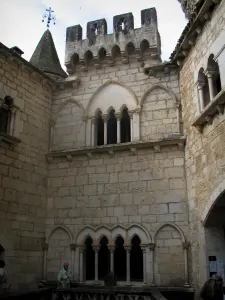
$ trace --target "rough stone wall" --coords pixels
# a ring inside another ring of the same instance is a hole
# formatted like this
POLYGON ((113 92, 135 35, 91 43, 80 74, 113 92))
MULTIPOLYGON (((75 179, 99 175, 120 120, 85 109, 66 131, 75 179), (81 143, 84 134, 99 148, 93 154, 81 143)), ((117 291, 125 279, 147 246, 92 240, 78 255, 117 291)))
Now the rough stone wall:
POLYGON ((174 286, 178 285, 182 286, 184 281, 185 276, 184 271, 184 254, 183 250, 182 241, 179 232, 173 228, 166 225, 158 234, 156 237, 155 264, 154 262, 155 274, 155 279, 156 285, 169 286, 174 286))
POLYGON ((174 133, 179 133, 179 130, 177 116, 177 110, 175 107, 175 101, 171 97, 171 96, 168 92, 164 91, 159 87, 158 87, 149 94, 144 101, 141 112, 140 116, 140 120, 141 140, 143 141, 156 139, 164 137, 168 137, 169 134, 174 133))
MULTIPOLYGON (((179 133, 179 122, 177 117, 176 99, 179 101, 180 96, 179 91, 178 74, 176 69, 171 69, 169 73, 164 74, 163 70, 157 71, 155 77, 144 74, 143 68, 136 60, 136 56, 130 56, 130 64, 122 64, 121 61, 117 61, 115 66, 109 67, 105 62, 100 69, 91 68, 86 72, 77 72, 76 75, 81 77, 81 82, 78 88, 68 88, 63 91, 58 91, 55 93, 53 107, 53 117, 55 124, 53 139, 53 144, 54 150, 65 148, 69 150, 69 147, 78 148, 82 146, 83 142, 83 129, 85 121, 82 122, 82 116, 84 116, 89 103, 94 94, 106 83, 110 80, 118 82, 130 89, 134 92, 139 104, 143 105, 140 117, 140 129, 141 139, 144 141, 152 139, 169 137, 167 136, 172 133, 179 133), (67 120, 67 123, 60 123, 67 120), (148 90, 150 94, 145 94, 148 90), (78 136, 74 133, 79 132, 78 136), (72 105, 69 100, 74 103, 72 105), (157 86, 159 84, 162 86, 157 86)), ((100 104, 96 107, 104 111, 110 107, 105 107, 108 98, 104 98, 100 104)), ((127 102, 126 98, 120 97, 121 106, 127 102)), ((115 100, 110 105, 112 106, 119 101, 117 94, 115 100)), ((113 98, 110 94, 109 98, 113 98)))
POLYGON ((214 190, 220 186, 221 193, 225 187, 224 182, 225 177, 224 172, 224 164, 225 158, 224 154, 225 128, 224 116, 216 116, 213 120, 212 125, 207 125, 204 129, 203 133, 199 133, 196 128, 191 126, 198 114, 197 101, 197 96, 195 82, 195 73, 198 72, 201 62, 205 60, 209 57, 212 45, 214 44, 215 50, 219 51, 219 47, 215 47, 217 43, 220 45, 219 34, 223 32, 225 24, 225 20, 224 16, 225 10, 225 3, 223 0, 220 5, 213 14, 210 21, 204 27, 202 33, 197 40, 195 45, 185 62, 180 75, 181 98, 183 110, 184 125, 187 135, 187 141, 185 159, 187 183, 188 199, 190 211, 190 225, 193 265, 192 271, 193 279, 193 284, 202 285, 207 275, 207 260, 205 248, 205 236, 204 229, 201 223, 202 217, 205 210, 210 208, 210 202, 213 197, 215 202, 214 190))
MULTIPOLYGON (((104 224, 110 226, 120 224, 125 226, 134 223, 142 224, 149 232, 152 236, 156 229, 166 222, 173 222, 181 228, 188 240, 188 212, 187 208, 186 195, 184 171, 184 155, 183 151, 178 151, 176 146, 162 148, 162 153, 154 153, 151 149, 143 150, 139 150, 136 156, 130 156, 128 151, 117 153, 114 157, 110 158, 108 154, 101 154, 97 155, 92 159, 82 156, 76 157, 70 162, 58 159, 53 163, 49 165, 48 199, 47 222, 47 231, 49 231, 57 225, 62 224, 66 226, 72 232, 74 236, 86 225, 90 225, 95 226, 104 224)), ((168 236, 167 243, 172 237, 168 236)), ((161 282, 166 283, 165 278, 161 282)), ((173 239, 170 244, 173 246, 173 239)), ((167 249, 171 250, 168 245, 167 249)))
POLYGON ((16 136, 21 139, 21 142, 13 148, 4 142, 0 141, 0 237, 1 243, 5 250, 5 256, 6 266, 9 277, 9 283, 15 288, 35 284, 35 279, 40 279, 42 275, 43 248, 43 241, 45 234, 46 189, 47 187, 47 168, 45 155, 48 151, 49 131, 49 125, 51 110, 51 91, 48 86, 43 86, 36 77, 18 67, 14 61, 10 62, 0 56, 0 96, 3 100, 6 95, 12 96, 15 105, 19 107, 16 113, 16 136))
POLYGON ((59 271, 62 267, 65 262, 69 263, 70 267, 71 265, 71 257, 70 242, 71 244, 70 238, 65 230, 58 228, 52 234, 49 239, 49 243, 47 259, 47 279, 56 281, 56 277, 59 271))
POLYGON ((52 150, 59 149, 69 149, 78 147, 79 148, 85 146, 85 124, 83 118, 83 113, 82 109, 75 104, 70 102, 62 108, 59 113, 56 120, 54 128, 54 132, 52 144, 52 150))

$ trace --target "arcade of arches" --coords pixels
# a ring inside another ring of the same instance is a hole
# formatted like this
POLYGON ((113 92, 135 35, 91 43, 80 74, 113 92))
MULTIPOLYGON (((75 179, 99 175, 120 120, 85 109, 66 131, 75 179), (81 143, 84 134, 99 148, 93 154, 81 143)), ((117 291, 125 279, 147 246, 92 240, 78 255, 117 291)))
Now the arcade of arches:
POLYGON ((140 238, 136 234, 132 239, 130 245, 126 246, 124 244, 124 239, 119 235, 116 239, 114 245, 110 245, 107 237, 103 236, 100 240, 99 245, 93 245, 93 240, 89 235, 85 240, 83 250, 83 254, 81 266, 83 266, 83 269, 79 276, 81 276, 80 281, 96 280, 96 281, 105 279, 109 272, 113 272, 115 274, 117 281, 125 281, 128 283, 131 281, 139 282, 143 282, 145 277, 144 270, 145 270, 144 265, 145 248, 141 248, 141 242, 140 238))

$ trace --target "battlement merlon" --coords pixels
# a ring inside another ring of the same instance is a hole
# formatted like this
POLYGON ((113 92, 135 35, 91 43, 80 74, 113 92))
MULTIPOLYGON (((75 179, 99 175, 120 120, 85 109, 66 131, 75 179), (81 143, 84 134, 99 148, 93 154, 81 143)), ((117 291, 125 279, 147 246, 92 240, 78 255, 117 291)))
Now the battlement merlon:
POLYGON ((113 59, 118 53, 124 57, 137 53, 137 56, 143 56, 148 51, 149 55, 161 57, 161 42, 158 30, 157 13, 155 8, 148 9, 141 10, 141 28, 134 29, 134 21, 133 14, 129 13, 118 15, 113 17, 113 34, 107 34, 107 23, 105 19, 93 21, 87 23, 87 38, 82 41, 82 27, 79 25, 68 27, 66 37, 66 51, 65 64, 69 70, 72 64, 77 64, 80 62, 86 64, 88 60, 93 59, 98 60, 106 56, 113 59))

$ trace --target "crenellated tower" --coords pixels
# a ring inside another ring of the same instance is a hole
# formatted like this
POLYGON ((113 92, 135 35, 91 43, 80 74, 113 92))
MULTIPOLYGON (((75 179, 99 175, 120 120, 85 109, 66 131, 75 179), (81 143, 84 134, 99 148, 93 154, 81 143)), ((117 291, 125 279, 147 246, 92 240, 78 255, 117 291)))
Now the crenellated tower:
POLYGON ((69 74, 85 71, 91 68, 100 68, 104 65, 112 66, 119 62, 122 63, 127 64, 135 60, 139 61, 143 64, 155 64, 161 61, 161 44, 160 35, 158 31, 157 13, 155 8, 150 8, 141 11, 141 28, 134 29, 134 18, 132 13, 121 14, 113 17, 113 34, 107 34, 107 23, 105 19, 94 20, 87 23, 87 35, 86 39, 82 40, 82 27, 79 25, 72 26, 67 28, 66 41, 66 48, 65 65, 69 74))

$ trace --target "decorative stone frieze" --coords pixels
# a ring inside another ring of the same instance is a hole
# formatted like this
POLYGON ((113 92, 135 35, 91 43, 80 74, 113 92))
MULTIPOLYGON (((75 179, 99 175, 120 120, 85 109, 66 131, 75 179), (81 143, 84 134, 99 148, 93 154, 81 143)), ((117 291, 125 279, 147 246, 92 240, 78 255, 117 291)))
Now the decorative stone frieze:
POLYGON ((162 147, 164 147, 174 145, 179 145, 180 149, 185 143, 185 139, 186 140, 184 136, 177 136, 179 137, 174 137, 166 139, 153 141, 141 142, 135 142, 116 144, 110 145, 106 145, 93 147, 79 148, 75 150, 52 151, 47 155, 47 158, 50 162, 52 158, 61 157, 67 157, 67 155, 75 156, 86 155, 91 159, 93 158, 95 153, 100 153, 107 152, 110 156, 115 155, 115 153, 119 151, 123 151, 127 150, 131 152, 131 153, 135 153, 140 149, 148 148, 152 148, 158 152, 161 148, 162 147))

